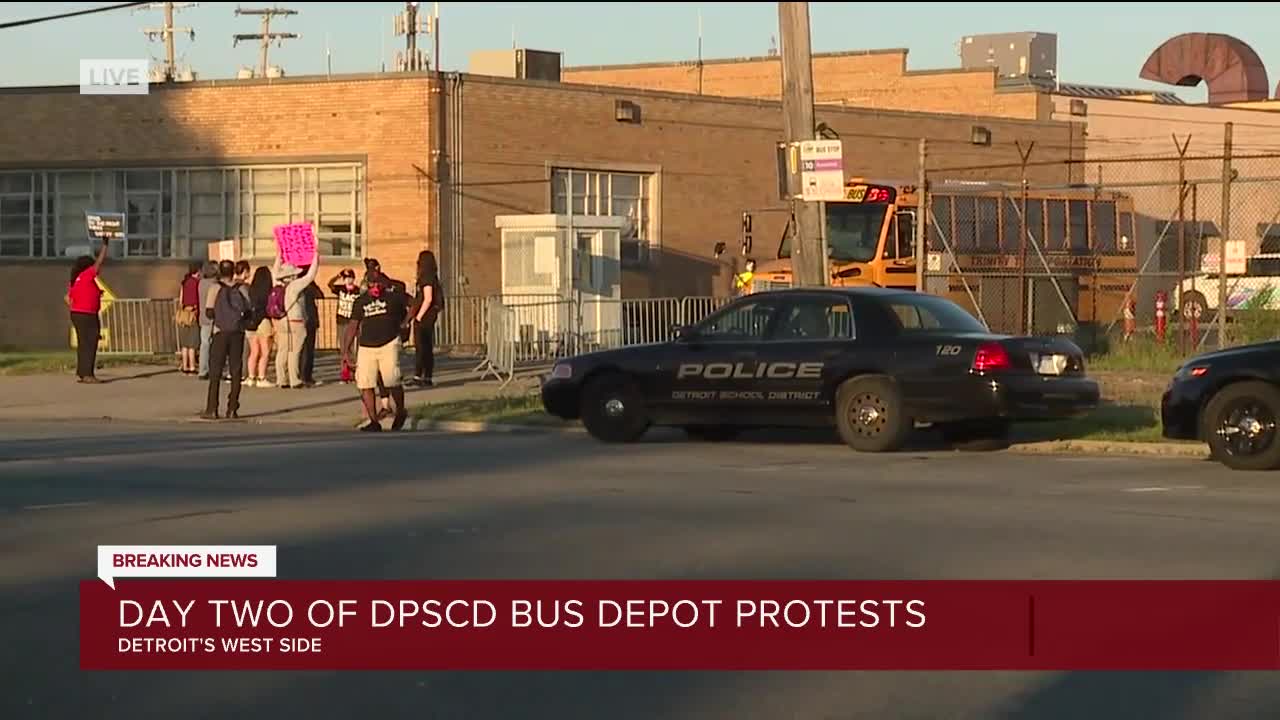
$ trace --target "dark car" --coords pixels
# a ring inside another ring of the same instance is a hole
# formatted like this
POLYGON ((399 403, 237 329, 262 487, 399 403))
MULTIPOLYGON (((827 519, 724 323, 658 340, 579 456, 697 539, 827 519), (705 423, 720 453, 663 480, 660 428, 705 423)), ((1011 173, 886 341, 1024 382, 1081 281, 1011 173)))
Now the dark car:
POLYGON ((1280 468, 1280 442, 1277 437, 1277 420, 1280 416, 1280 342, 1275 341, 1226 349, 1198 356, 1184 363, 1175 373, 1162 398, 1162 434, 1169 439, 1199 440, 1209 444, 1212 457, 1228 467, 1239 470, 1266 470, 1280 468))
POLYGON ((1099 385, 1086 376, 1081 349, 1067 339, 997 336, 957 304, 940 297, 911 291, 870 288, 821 288, 761 292, 737 299, 694 326, 678 329, 672 341, 586 354, 557 362, 542 389, 543 405, 550 414, 566 419, 581 419, 591 435, 605 442, 637 441, 651 425, 683 427, 694 438, 726 441, 747 427, 818 427, 835 425, 845 442, 859 451, 885 452, 902 446, 918 422, 939 426, 955 442, 1004 436, 1011 421, 1072 417, 1097 406, 1099 385))

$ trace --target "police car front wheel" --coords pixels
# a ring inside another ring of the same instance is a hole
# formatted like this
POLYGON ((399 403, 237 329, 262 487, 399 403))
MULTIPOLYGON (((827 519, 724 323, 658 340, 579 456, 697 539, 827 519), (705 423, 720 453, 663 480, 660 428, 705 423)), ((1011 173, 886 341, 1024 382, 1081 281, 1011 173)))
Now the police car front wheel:
POLYGON ((623 374, 611 373, 590 380, 584 390, 581 414, 584 426, 590 435, 603 442, 618 443, 635 442, 647 431, 649 423, 641 394, 633 382, 623 374))
POLYGON ((843 440, 853 449, 863 452, 888 452, 896 450, 905 443, 913 427, 913 421, 904 415, 900 393, 890 378, 878 375, 854 377, 844 382, 837 391, 836 404, 836 426, 843 440))

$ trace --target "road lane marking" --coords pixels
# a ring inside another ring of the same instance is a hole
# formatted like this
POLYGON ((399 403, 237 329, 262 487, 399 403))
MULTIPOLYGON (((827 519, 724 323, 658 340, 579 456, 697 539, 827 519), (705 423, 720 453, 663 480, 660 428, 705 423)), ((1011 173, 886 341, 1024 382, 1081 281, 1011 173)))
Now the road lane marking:
POLYGON ((35 511, 57 509, 96 505, 97 501, 81 501, 75 502, 29 505, 20 508, 25 511, 35 511))
POLYGON ((1170 488, 1157 486, 1151 487, 1125 488, 1125 492, 1141 493, 1150 492, 1167 492, 1170 488))

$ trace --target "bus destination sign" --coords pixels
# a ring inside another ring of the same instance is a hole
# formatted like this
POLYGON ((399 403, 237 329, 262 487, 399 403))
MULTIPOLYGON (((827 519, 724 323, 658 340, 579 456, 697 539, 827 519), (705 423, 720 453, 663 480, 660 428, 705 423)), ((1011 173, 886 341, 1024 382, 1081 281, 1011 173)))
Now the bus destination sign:
POLYGON ((845 200, 857 203, 881 203, 888 204, 893 202, 896 196, 894 188, 885 186, 864 184, 857 184, 846 187, 845 200))

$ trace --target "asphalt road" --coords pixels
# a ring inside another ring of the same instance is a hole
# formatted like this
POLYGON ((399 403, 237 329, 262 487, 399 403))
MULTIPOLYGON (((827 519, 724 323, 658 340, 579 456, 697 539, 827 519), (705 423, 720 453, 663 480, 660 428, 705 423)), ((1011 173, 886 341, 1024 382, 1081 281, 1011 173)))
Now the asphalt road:
POLYGON ((94 576, 94 545, 144 543, 264 543, 280 545, 281 576, 325 578, 1271 578, 1280 566, 1280 476, 1231 473, 1210 462, 933 452, 861 457, 834 443, 761 441, 708 445, 663 438, 619 450, 579 437, 359 433, 245 425, 139 426, 0 423, 0 718, 528 718, 1251 718, 1280 716, 1280 680, 1275 674, 1141 673, 467 673, 153 674, 83 673, 78 670, 76 581, 94 576))

